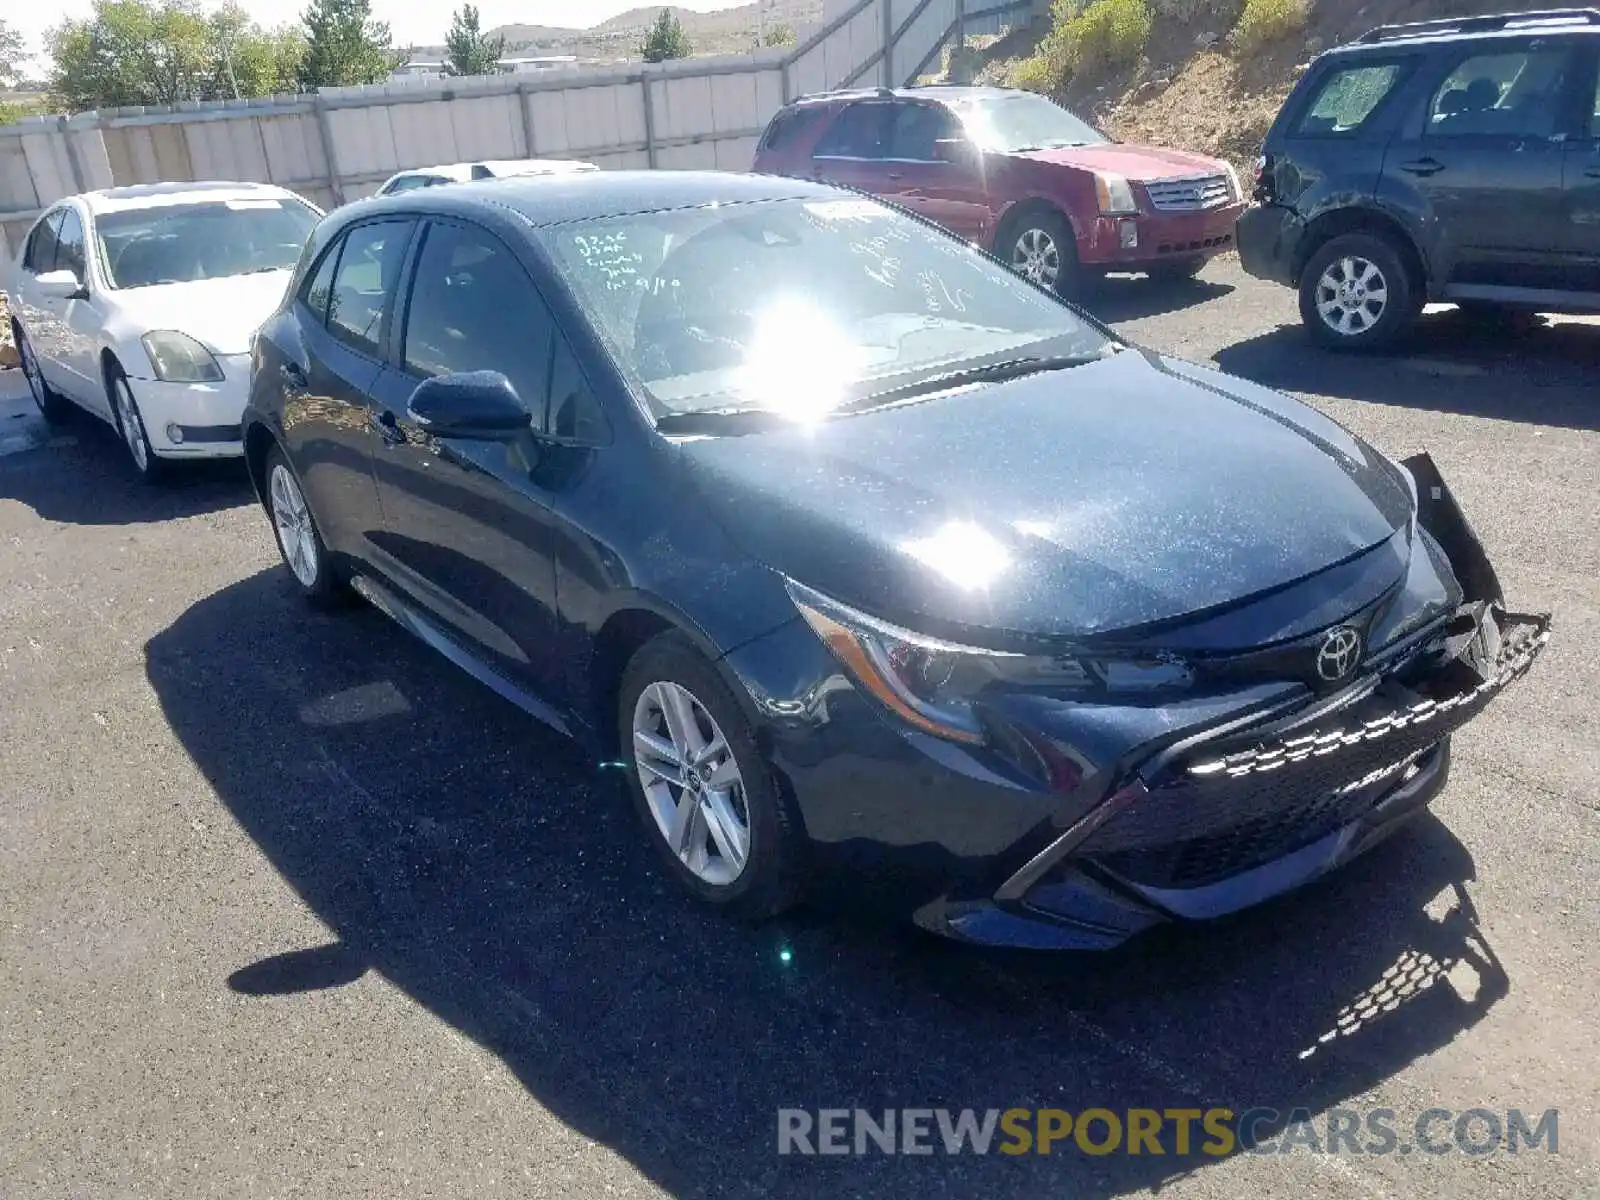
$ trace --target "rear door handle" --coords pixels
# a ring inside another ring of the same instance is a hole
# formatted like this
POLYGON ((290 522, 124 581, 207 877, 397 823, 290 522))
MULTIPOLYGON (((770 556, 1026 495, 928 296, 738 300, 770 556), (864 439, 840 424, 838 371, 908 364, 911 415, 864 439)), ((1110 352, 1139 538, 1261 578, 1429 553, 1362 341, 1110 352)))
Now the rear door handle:
POLYGON ((284 383, 290 387, 301 390, 307 389, 309 385, 307 376, 304 370, 292 361, 284 361, 280 367, 280 376, 284 383))
POLYGON ((1445 165, 1430 157, 1401 164, 1400 169, 1409 173, 1425 177, 1435 174, 1445 169, 1445 165))
POLYGON ((400 427, 393 412, 389 410, 369 413, 368 424, 383 440, 389 446, 404 444, 407 440, 404 432, 400 427))

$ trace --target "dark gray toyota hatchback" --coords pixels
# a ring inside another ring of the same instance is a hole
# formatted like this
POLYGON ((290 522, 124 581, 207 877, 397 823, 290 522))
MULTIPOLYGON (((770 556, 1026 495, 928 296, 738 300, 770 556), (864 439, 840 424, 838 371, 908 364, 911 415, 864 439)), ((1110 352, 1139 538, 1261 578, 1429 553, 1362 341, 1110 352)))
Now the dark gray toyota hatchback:
POLYGON ((1451 736, 1532 662, 1547 637, 1545 618, 1508 614, 1482 550, 1426 457, 1399 465, 1301 403, 1217 372, 1143 352, 955 237, 881 203, 810 182, 719 174, 604 173, 425 190, 341 208, 320 225, 280 309, 258 333, 245 435, 250 470, 296 586, 318 602, 353 589, 516 705, 624 766, 639 824, 672 877, 697 898, 752 917, 780 911, 819 873, 862 872, 901 885, 906 908, 930 929, 986 943, 1105 948, 1157 922, 1222 915, 1304 883, 1361 852, 1420 810, 1445 783, 1451 736))

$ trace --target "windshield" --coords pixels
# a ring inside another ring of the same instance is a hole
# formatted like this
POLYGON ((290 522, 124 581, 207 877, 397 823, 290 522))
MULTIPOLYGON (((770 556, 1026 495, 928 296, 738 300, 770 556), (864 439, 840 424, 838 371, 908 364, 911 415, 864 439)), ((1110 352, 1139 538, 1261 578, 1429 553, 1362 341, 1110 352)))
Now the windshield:
POLYGON ((319 216, 311 206, 292 199, 252 198, 166 206, 107 213, 96 218, 96 231, 101 257, 111 286, 124 289, 293 269, 319 216))
POLYGON ((1028 150, 1083 145, 1104 145, 1109 139, 1071 113, 1045 98, 1031 93, 1020 92, 998 97, 988 97, 957 106, 966 128, 980 146, 997 153, 1015 153, 1028 150))
POLYGON ((718 205, 572 222, 547 228, 540 235, 615 356, 652 404, 657 418, 711 410, 759 410, 804 419, 971 364, 1028 356, 1097 356, 1115 349, 1110 338, 1070 309, 960 241, 872 200, 847 197, 718 205))

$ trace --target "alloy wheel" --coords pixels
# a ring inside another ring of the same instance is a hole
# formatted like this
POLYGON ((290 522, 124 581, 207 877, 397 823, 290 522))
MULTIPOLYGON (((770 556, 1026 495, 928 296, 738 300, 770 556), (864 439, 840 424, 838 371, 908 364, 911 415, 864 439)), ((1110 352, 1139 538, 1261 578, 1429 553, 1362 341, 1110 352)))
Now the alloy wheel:
POLYGON ((141 417, 126 379, 118 379, 113 390, 114 401, 117 424, 136 467, 142 474, 150 471, 150 452, 141 417))
POLYGON ((636 766, 649 811, 672 853, 696 878, 719 888, 733 883, 744 872, 751 850, 751 822, 744 781, 727 739, 706 706, 684 686, 661 680, 644 688, 634 706, 633 743, 636 766))
POLYGON ((284 558, 291 571, 304 588, 316 588, 320 568, 319 553, 315 531, 306 502, 296 480, 286 466, 280 463, 273 467, 269 484, 272 517, 284 558))
POLYGON ((1012 266, 1015 271, 1036 284, 1048 288, 1054 288, 1061 273, 1061 251, 1055 240, 1047 230, 1035 227, 1025 230, 1018 238, 1012 251, 1012 266))
POLYGON ((1389 284, 1379 267, 1368 259, 1358 256, 1344 256, 1329 263, 1317 283, 1315 301, 1318 314, 1329 329, 1344 337, 1357 337, 1370 331, 1380 322, 1389 304, 1389 284))

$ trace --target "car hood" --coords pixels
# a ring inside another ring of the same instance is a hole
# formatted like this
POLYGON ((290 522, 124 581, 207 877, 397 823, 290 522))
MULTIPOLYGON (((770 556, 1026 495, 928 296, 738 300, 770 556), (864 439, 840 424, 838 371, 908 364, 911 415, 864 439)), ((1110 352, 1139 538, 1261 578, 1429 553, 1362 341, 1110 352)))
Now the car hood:
POLYGON ((872 614, 931 634, 1085 638, 1219 610, 1346 562, 1409 527, 1412 493, 1397 468, 1337 424, 1287 397, 1209 370, 1131 350, 1087 366, 947 394, 902 406, 771 433, 683 442, 687 468, 730 536, 749 554, 777 571, 872 614))
POLYGON ((1108 143, 1099 145, 1045 149, 1023 152, 1012 156, 1023 160, 1050 165, 1113 173, 1133 181, 1150 181, 1202 174, 1225 174, 1225 168, 1218 159, 1178 150, 1146 146, 1108 143))
POLYGON ((205 344, 214 353, 224 355, 247 353, 251 336, 280 303, 292 271, 286 270, 119 290, 113 293, 116 307, 125 320, 142 332, 168 329, 183 332, 205 344))

